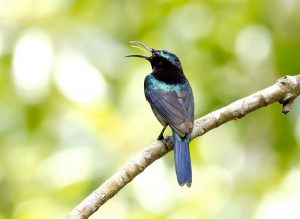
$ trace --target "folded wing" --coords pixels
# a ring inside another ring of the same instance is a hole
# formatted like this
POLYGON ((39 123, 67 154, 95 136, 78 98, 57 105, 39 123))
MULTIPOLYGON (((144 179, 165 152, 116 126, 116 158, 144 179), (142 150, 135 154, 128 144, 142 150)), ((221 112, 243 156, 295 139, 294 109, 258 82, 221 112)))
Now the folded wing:
POLYGON ((192 91, 188 84, 181 89, 172 90, 154 89, 146 89, 145 94, 146 98, 152 107, 165 121, 169 125, 178 132, 178 134, 182 137, 191 132, 193 127, 194 115, 194 103, 192 91))

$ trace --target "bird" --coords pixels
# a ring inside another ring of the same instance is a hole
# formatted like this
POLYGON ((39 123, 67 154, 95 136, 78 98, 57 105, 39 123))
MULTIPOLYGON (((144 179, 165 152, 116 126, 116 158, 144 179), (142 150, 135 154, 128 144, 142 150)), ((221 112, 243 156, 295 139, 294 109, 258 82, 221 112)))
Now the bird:
POLYGON ((164 138, 164 132, 168 125, 172 131, 172 138, 174 146, 174 157, 177 180, 180 186, 185 186, 190 187, 192 182, 192 172, 189 145, 191 138, 191 133, 193 129, 194 121, 194 100, 192 88, 183 71, 179 58, 174 54, 168 51, 159 49, 154 49, 144 43, 136 41, 130 41, 134 47, 144 48, 152 54, 150 56, 142 55, 129 55, 125 57, 136 57, 145 59, 149 61, 153 71, 145 77, 144 84, 144 91, 146 100, 148 101, 154 114, 163 127, 157 139, 162 141, 164 138))

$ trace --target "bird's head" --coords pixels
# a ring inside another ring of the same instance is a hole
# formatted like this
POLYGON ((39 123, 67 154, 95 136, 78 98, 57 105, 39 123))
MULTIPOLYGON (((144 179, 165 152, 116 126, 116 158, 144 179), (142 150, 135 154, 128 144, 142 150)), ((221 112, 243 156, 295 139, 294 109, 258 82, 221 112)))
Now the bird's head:
POLYGON ((129 55, 125 57, 136 57, 143 58, 149 61, 151 64, 153 71, 158 71, 161 69, 174 68, 178 70, 182 71, 181 63, 176 55, 168 51, 164 50, 158 50, 154 49, 143 43, 136 41, 130 41, 130 43, 136 44, 143 47, 149 51, 150 53, 151 51, 151 56, 139 55, 129 55))

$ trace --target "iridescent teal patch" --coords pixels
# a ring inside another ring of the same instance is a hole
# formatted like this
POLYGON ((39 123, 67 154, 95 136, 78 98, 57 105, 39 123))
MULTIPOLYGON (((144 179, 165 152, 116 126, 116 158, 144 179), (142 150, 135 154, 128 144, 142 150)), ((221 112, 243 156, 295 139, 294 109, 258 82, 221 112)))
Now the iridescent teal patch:
POLYGON ((150 90, 155 89, 161 89, 167 91, 173 91, 180 92, 180 91, 185 89, 188 85, 187 83, 181 84, 168 84, 163 82, 156 79, 153 75, 149 74, 145 79, 146 85, 146 92, 149 88, 150 90))

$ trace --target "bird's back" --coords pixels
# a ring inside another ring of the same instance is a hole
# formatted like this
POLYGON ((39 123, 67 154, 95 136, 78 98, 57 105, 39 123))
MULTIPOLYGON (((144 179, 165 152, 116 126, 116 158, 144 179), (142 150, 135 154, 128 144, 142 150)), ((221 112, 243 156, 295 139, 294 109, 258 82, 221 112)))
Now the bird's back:
POLYGON ((193 127, 194 115, 194 102, 192 90, 187 80, 186 80, 181 83, 166 83, 157 79, 150 73, 145 79, 144 83, 145 95, 147 100, 150 104, 156 116, 161 123, 165 122, 178 132, 178 134, 182 137, 188 133, 191 133, 193 127))

